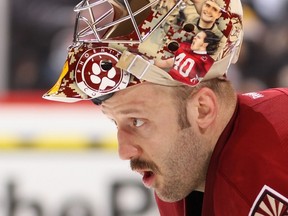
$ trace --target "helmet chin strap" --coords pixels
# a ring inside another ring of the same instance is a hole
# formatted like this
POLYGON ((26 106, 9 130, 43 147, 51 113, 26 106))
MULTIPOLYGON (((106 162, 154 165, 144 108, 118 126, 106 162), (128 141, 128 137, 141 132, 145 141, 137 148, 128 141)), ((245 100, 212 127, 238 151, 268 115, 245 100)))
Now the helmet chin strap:
POLYGON ((145 59, 140 56, 129 52, 129 51, 125 50, 116 65, 116 67, 120 68, 123 70, 128 72, 136 77, 140 80, 144 80, 147 81, 161 85, 172 86, 179 86, 184 84, 175 80, 164 70, 152 64, 151 61, 145 59))

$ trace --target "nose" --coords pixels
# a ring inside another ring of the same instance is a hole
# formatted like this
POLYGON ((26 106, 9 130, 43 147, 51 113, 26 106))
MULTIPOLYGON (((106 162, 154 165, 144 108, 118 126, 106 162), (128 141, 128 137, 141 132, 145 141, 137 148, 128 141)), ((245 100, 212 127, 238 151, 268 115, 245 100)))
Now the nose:
POLYGON ((118 140, 118 151, 119 157, 123 160, 130 160, 139 156, 141 151, 140 152, 140 147, 132 143, 133 141, 130 134, 122 130, 118 130, 117 136, 118 140))
POLYGON ((205 11, 209 13, 213 10, 212 9, 210 5, 206 5, 205 10, 207 10, 205 11))

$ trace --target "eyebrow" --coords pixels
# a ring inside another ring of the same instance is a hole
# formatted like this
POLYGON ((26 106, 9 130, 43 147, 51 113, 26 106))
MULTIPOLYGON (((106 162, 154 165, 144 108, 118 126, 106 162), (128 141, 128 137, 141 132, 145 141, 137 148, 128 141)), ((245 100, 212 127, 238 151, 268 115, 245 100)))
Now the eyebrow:
MULTIPOLYGON (((134 108, 130 108, 128 109, 123 109, 119 111, 115 111, 117 112, 117 114, 125 115, 134 114, 139 114, 143 112, 138 109, 134 108)), ((105 115, 108 113, 103 109, 101 109, 102 113, 105 115)))
POLYGON ((138 109, 134 108, 130 108, 128 109, 124 109, 119 111, 118 113, 122 115, 137 114, 139 114, 143 112, 138 109))
POLYGON ((130 102, 124 106, 125 105, 117 104, 114 106, 107 106, 104 104, 102 104, 102 113, 106 115, 107 113, 106 111, 105 113, 105 106, 108 110, 108 113, 111 113, 110 112, 109 110, 111 110, 114 114, 119 115, 126 115, 137 114, 141 114, 145 113, 142 108, 141 110, 140 107, 144 108, 147 105, 144 105, 142 100, 135 100, 137 101, 130 102), (137 108, 136 106, 137 104, 137 108))

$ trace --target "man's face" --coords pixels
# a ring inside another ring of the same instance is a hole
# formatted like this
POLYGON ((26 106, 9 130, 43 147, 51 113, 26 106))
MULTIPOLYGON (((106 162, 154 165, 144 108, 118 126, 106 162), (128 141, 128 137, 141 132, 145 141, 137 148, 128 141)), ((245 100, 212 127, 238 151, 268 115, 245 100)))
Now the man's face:
POLYGON ((207 23, 215 23, 215 22, 221 15, 221 10, 219 6, 216 2, 209 0, 205 2, 204 2, 201 13, 201 17, 202 21, 206 22, 207 23))
POLYGON ((114 96, 103 103, 102 108, 103 113, 115 122, 118 130, 119 154, 122 159, 130 160, 131 168, 135 171, 139 172, 143 177, 143 182, 148 188, 153 188, 159 197, 165 201, 176 201, 182 199, 192 191, 203 186, 205 179, 205 172, 208 162, 209 154, 205 148, 205 145, 201 145, 200 138, 200 134, 194 130, 195 125, 191 121, 191 126, 183 129, 179 126, 179 110, 184 110, 178 108, 176 100, 172 97, 173 91, 173 87, 167 87, 156 85, 149 83, 143 83, 118 92, 114 96))
POLYGON ((202 50, 206 50, 207 45, 204 41, 206 36, 205 32, 202 31, 200 32, 196 35, 195 36, 192 41, 191 46, 191 50, 196 51, 202 50))

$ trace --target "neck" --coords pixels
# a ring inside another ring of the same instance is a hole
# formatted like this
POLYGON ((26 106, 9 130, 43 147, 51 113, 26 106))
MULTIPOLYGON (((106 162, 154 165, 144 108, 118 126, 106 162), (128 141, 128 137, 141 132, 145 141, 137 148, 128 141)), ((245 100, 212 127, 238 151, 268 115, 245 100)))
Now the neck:
POLYGON ((212 30, 214 25, 214 23, 206 22, 205 22, 200 19, 199 20, 197 25, 200 30, 212 30))
MULTIPOLYGON (((229 102, 227 101, 219 106, 219 113, 223 113, 221 114, 223 115, 219 114, 217 117, 215 123, 211 128, 210 135, 212 134, 213 135, 206 140, 207 146, 209 146, 207 150, 207 152, 208 150, 206 167, 204 168, 205 172, 205 179, 207 174, 207 173, 210 162, 213 152, 220 137, 231 119, 235 111, 236 107, 237 100, 237 96, 236 95, 230 100, 233 100, 229 102)), ((205 192, 205 187, 206 181, 204 178, 202 183, 197 189, 198 191, 205 192)))
POLYGON ((226 99, 221 101, 219 105, 219 109, 218 114, 215 122, 214 129, 215 129, 213 133, 214 135, 213 137, 212 135, 211 146, 213 151, 219 139, 219 138, 228 124, 232 117, 235 111, 237 102, 237 96, 234 92, 234 94, 229 97, 230 96, 226 96, 228 97, 227 101, 226 99))

